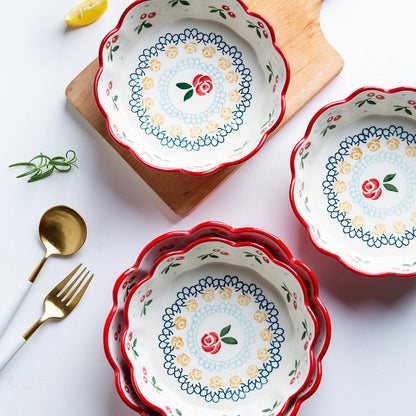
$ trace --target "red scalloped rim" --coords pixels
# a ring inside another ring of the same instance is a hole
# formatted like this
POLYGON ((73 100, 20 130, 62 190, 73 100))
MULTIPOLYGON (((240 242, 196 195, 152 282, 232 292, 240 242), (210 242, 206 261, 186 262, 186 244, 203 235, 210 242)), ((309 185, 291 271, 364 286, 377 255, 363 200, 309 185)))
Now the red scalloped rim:
POLYGON ((335 258, 341 262, 345 266, 352 271, 363 276, 370 277, 379 277, 392 276, 405 277, 414 276, 414 273, 410 274, 394 272, 368 273, 356 268, 345 261, 337 254, 327 250, 320 246, 312 237, 311 225, 303 218, 299 212, 295 203, 294 192, 296 181, 296 176, 295 159, 298 151, 309 137, 316 121, 324 112, 331 108, 347 103, 363 92, 368 91, 377 91, 386 94, 391 94, 406 91, 416 92, 416 89, 411 87, 400 87, 392 89, 384 89, 377 87, 366 86, 358 89, 344 99, 330 103, 321 108, 312 118, 309 123, 304 136, 295 146, 292 152, 290 162, 292 176, 290 185, 289 196, 291 205, 294 212, 297 217, 306 229, 309 237, 314 246, 320 251, 325 254, 335 258))
POLYGON ((134 375, 134 368, 133 364, 129 358, 125 345, 125 340, 128 335, 130 322, 128 312, 131 300, 134 294, 142 285, 151 280, 159 264, 169 257, 173 256, 184 255, 193 248, 204 243, 214 241, 225 244, 231 247, 243 247, 247 246, 262 250, 271 262, 287 270, 297 281, 301 287, 303 295, 305 308, 313 322, 315 335, 313 340, 310 345, 309 356, 309 370, 304 382, 295 393, 294 393, 287 399, 280 412, 274 416, 282 416, 288 407, 292 399, 305 388, 309 381, 313 372, 315 360, 313 348, 319 334, 319 326, 316 317, 309 304, 307 292, 305 285, 298 273, 288 265, 274 258, 269 251, 257 243, 249 242, 233 242, 220 237, 204 237, 192 242, 183 249, 166 253, 157 259, 148 275, 139 281, 130 292, 125 303, 124 316, 125 326, 121 340, 121 348, 123 356, 129 367, 131 375, 132 383, 137 394, 141 401, 164 416, 169 416, 165 411, 146 398, 146 396, 142 393, 134 375))
POLYGON ((116 281, 113 290, 113 305, 107 318, 104 326, 103 337, 104 350, 107 358, 114 371, 116 388, 122 400, 131 408, 144 416, 143 411, 140 407, 133 404, 126 396, 121 384, 121 377, 120 368, 111 354, 110 347, 108 343, 111 326, 114 317, 118 310, 118 294, 125 278, 139 268, 141 262, 148 251, 163 241, 170 238, 188 238, 197 233, 206 229, 210 234, 217 233, 219 237, 223 233, 228 233, 236 235, 246 233, 251 233, 259 235, 272 240, 282 249, 286 256, 290 265, 295 265, 301 268, 310 276, 313 290, 313 298, 317 306, 320 310, 324 318, 326 329, 326 334, 321 351, 315 358, 316 372, 316 376, 315 380, 311 380, 312 384, 307 392, 296 397, 290 416, 295 416, 303 402, 313 395, 319 386, 322 378, 322 361, 328 349, 331 337, 332 330, 330 318, 326 308, 319 296, 319 287, 316 277, 310 268, 295 258, 284 243, 275 236, 260 229, 250 227, 238 228, 234 228, 224 223, 213 221, 209 221, 200 224, 189 230, 175 231, 171 231, 156 238, 146 245, 139 255, 134 265, 121 274, 116 281))
POLYGON ((142 158, 130 147, 120 141, 112 131, 110 119, 107 113, 100 102, 98 94, 98 86, 100 78, 104 68, 103 50, 108 40, 112 35, 120 30, 123 24, 125 18, 129 11, 137 5, 146 2, 153 0, 137 0, 126 8, 120 18, 118 23, 115 28, 108 33, 101 42, 98 55, 99 59, 99 68, 95 77, 94 84, 94 94, 97 105, 106 120, 107 129, 112 139, 121 146, 126 149, 140 162, 144 165, 156 170, 166 172, 179 172, 194 176, 203 176, 212 174, 224 168, 240 164, 250 158, 259 151, 270 135, 278 126, 281 122, 284 116, 286 108, 286 95, 290 79, 290 69, 288 61, 284 54, 277 44, 274 29, 267 19, 252 11, 240 0, 233 0, 241 5, 241 6, 248 15, 260 20, 266 25, 270 32, 272 46, 281 57, 285 66, 286 74, 286 78, 281 95, 281 109, 280 114, 275 123, 263 133, 257 146, 247 155, 235 161, 229 162, 224 162, 208 170, 196 172, 180 168, 164 168, 152 164, 142 158))

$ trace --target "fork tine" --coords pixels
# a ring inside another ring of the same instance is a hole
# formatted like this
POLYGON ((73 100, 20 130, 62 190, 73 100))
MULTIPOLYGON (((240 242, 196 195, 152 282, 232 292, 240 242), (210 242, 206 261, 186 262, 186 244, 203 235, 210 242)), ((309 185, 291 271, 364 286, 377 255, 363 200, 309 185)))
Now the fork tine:
POLYGON ((83 277, 82 274, 84 273, 85 269, 76 277, 68 288, 66 288, 65 293, 63 293, 61 297, 64 304, 66 304, 69 300, 73 298, 73 297, 80 287, 89 273, 89 270, 83 277), (78 280, 77 284, 69 294, 67 294, 69 291, 78 280))
POLYGON ((74 270, 67 275, 67 277, 60 282, 54 287, 50 293, 52 295, 57 295, 65 286, 75 274, 79 269, 82 265, 82 263, 80 263, 74 270))
POLYGON ((89 278, 84 284, 77 294, 67 306, 72 310, 73 310, 78 303, 85 292, 89 284, 94 276, 94 274, 92 274, 89 278))
MULTIPOLYGON (((64 298, 71 289, 79 280, 84 273, 86 269, 86 267, 84 267, 82 271, 64 288, 59 294, 59 297, 63 300, 64 298)), ((87 274, 88 275, 89 271, 86 272, 88 273, 81 279, 81 283, 87 274)), ((70 296, 68 296, 68 298, 72 297, 72 295, 70 296)))

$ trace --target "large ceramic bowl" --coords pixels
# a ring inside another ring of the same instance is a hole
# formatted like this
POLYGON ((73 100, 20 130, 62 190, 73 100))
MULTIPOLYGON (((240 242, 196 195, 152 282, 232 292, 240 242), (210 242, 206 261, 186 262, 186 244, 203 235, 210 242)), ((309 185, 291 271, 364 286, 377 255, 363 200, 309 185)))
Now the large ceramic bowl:
POLYGON ((151 167, 165 171, 178 171, 198 175, 213 173, 223 167, 239 163, 256 153, 281 120, 285 109, 285 94, 289 80, 288 64, 276 44, 273 29, 262 17, 250 11, 238 0, 215 0, 208 2, 204 0, 143 0, 134 2, 123 14, 117 26, 102 41, 99 52, 100 65, 95 82, 95 94, 98 105, 106 119, 108 130, 114 140, 131 151, 138 160, 151 167))
POLYGON ((358 90, 344 100, 327 105, 314 116, 307 129, 305 136, 294 148, 291 161, 292 179, 290 194, 293 210, 306 227, 312 241, 320 250, 337 258, 348 267, 364 275, 379 276, 391 274, 407 276, 416 274, 416 264, 414 256, 416 244, 416 90, 412 88, 401 88, 390 90, 369 87, 358 90))
POLYGON ((308 383, 313 367, 313 347, 317 334, 317 321, 308 303, 306 288, 297 273, 283 263, 276 260, 262 247, 252 243, 235 243, 216 238, 207 238, 195 242, 182 251, 168 253, 156 263, 151 273, 133 288, 127 300, 125 311, 126 324, 122 344, 125 357, 130 367, 136 392, 149 405, 164 415, 171 414, 172 409, 178 409, 177 413, 183 415, 219 416, 235 413, 245 416, 263 413, 265 408, 271 409, 270 413, 281 415, 287 407, 291 398, 308 383))
POLYGON ((311 379, 298 395, 292 399, 284 415, 290 416, 296 415, 302 403, 314 393, 319 386, 322 376, 322 361, 330 342, 331 328, 329 316, 319 297, 317 280, 312 272, 306 265, 295 259, 285 245, 276 237, 264 231, 252 228, 246 228, 234 229, 226 224, 215 222, 208 222, 199 225, 190 230, 170 232, 157 238, 151 242, 143 249, 138 258, 135 265, 128 269, 116 280, 113 291, 113 305, 105 324, 103 337, 106 356, 114 371, 116 387, 121 399, 131 408, 143 416, 156 415, 156 413, 150 410, 135 393, 132 384, 129 369, 121 352, 120 344, 121 334, 124 328, 124 310, 126 298, 134 285, 147 275, 158 258, 170 251, 181 250, 191 243, 203 237, 212 236, 225 238, 230 241, 251 241, 263 246, 276 258, 290 265, 301 277, 307 290, 309 303, 318 320, 319 326, 319 333, 314 348, 315 363, 311 379))

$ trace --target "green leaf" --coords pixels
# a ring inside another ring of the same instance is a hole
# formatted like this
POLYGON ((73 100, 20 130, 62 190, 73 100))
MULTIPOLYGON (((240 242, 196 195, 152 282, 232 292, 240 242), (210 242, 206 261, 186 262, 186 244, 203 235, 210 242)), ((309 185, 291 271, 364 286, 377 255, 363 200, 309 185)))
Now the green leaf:
POLYGON ((218 12, 218 9, 214 8, 215 7, 209 6, 213 9, 209 11, 211 12, 209 13, 214 13, 218 12))
POLYGON ((307 331, 304 331, 301 337, 301 341, 302 340, 306 337, 307 333, 307 331))
POLYGON ((270 73, 268 79, 269 84, 272 80, 273 76, 273 75, 274 74, 270 73))
POLYGON ((333 129, 337 126, 333 124, 332 124, 328 126, 329 129, 333 129))
POLYGON ((362 106, 365 102, 364 100, 360 100, 362 101, 358 101, 356 104, 358 108, 362 106))
POLYGON ((182 416, 182 412, 178 409, 175 409, 175 410, 178 415, 178 416, 182 416))
POLYGON ((405 111, 406 113, 410 115, 412 115, 412 113, 406 106, 405 111))
POLYGON ((151 299, 147 301, 146 300, 145 305, 146 307, 150 305, 152 303, 152 299, 151 299))
POLYGON ((397 175, 395 174, 389 174, 388 176, 387 174, 383 180, 383 182, 389 182, 397 175))
POLYGON ((189 6, 190 4, 188 1, 184 0, 180 0, 180 3, 183 5, 189 6))
POLYGON ((256 32, 258 37, 261 38, 261 33, 258 27, 256 27, 256 32))
POLYGON ((272 409, 270 408, 268 408, 261 411, 264 413, 268 413, 272 412, 272 409))
POLYGON ((260 264, 262 264, 261 260, 256 256, 255 255, 255 260, 260 264))
POLYGON ((143 24, 142 24, 138 26, 133 30, 138 32, 137 33, 137 34, 141 34, 139 33, 141 32, 143 28, 143 24))
POLYGON ((137 343, 137 338, 135 338, 132 345, 134 349, 136 347, 137 343))
POLYGON ((52 173, 54 169, 52 166, 51 168, 43 172, 39 172, 32 176, 28 181, 29 182, 35 182, 35 181, 43 179, 50 176, 52 173))
POLYGON ((376 105, 376 102, 370 99, 369 100, 368 98, 367 103, 372 105, 376 105))
POLYGON ((112 48, 112 52, 116 52, 119 48, 119 45, 117 45, 112 48))
POLYGON ((190 89, 185 95, 183 101, 187 101, 189 99, 193 96, 193 91, 194 93, 193 89, 190 89))
POLYGON ((221 338, 228 334, 231 328, 231 325, 229 325, 225 327, 221 330, 220 335, 221 338))
POLYGON ((387 183, 382 185, 389 191, 396 192, 398 192, 398 190, 394 185, 387 183))
POLYGON ((293 370, 289 372, 288 376, 291 376, 295 374, 296 372, 297 371, 293 370))
POLYGON ((222 341, 226 344, 234 345, 238 344, 238 342, 235 338, 231 337, 224 337, 226 338, 221 338, 221 342, 222 341))
POLYGON ((148 22, 144 22, 143 25, 145 28, 148 28, 152 27, 152 24, 148 22))
POLYGON ((192 88, 192 85, 187 83, 188 82, 179 82, 175 85, 182 90, 189 90, 189 88, 192 88))
POLYGON ((226 15, 221 11, 219 11, 219 15, 224 19, 226 19, 226 15))
POLYGON ((401 107, 396 107, 394 111, 400 111, 404 108, 401 107))
POLYGON ((156 379, 154 375, 151 380, 152 380, 152 384, 155 385, 156 383, 156 379))

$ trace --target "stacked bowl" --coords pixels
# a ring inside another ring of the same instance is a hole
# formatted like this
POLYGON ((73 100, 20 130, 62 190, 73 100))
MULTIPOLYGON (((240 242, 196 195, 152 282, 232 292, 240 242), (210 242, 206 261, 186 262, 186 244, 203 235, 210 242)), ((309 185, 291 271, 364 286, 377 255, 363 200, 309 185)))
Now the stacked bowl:
POLYGON ((133 267, 126 270, 115 283, 113 294, 114 303, 105 325, 104 342, 107 357, 114 370, 117 390, 124 402, 143 416, 157 415, 222 415, 227 414, 254 415, 295 415, 303 401, 312 395, 319 385, 322 372, 321 362, 330 340, 330 323, 328 314, 319 297, 317 281, 310 269, 294 258, 284 244, 271 234, 254 228, 235 229, 222 223, 208 222, 187 231, 170 232, 157 238, 144 248, 133 267))

